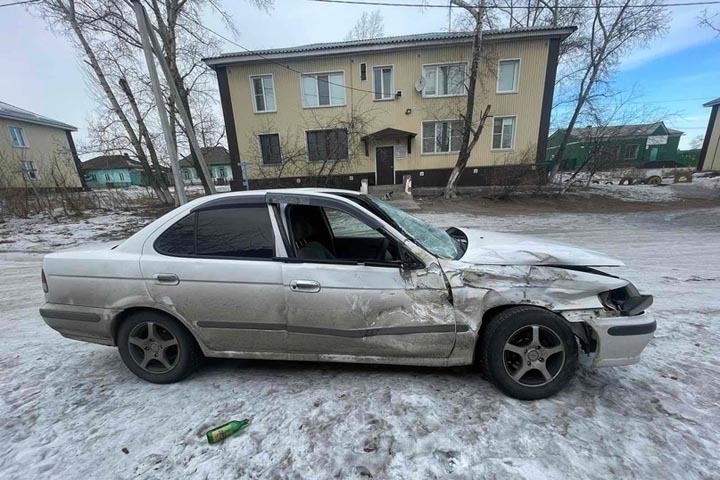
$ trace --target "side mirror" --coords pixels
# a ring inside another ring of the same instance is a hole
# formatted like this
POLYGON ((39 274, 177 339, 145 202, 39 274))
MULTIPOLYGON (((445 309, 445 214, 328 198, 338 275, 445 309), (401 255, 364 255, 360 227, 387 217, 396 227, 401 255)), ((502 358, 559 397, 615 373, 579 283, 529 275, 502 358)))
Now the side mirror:
POLYGON ((420 269, 425 268, 425 265, 414 255, 404 247, 400 247, 400 259, 401 257, 400 266, 401 270, 405 271, 416 270, 420 269))

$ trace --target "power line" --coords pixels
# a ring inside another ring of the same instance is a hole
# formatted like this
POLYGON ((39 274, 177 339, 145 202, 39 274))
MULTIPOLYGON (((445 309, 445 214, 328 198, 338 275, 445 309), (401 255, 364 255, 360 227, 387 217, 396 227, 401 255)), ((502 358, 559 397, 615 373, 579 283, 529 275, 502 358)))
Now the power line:
POLYGON ((6 7, 17 6, 27 4, 36 3, 42 0, 23 0, 25 1, 21 1, 11 2, 13 3, 0 4, 0 8, 6 7))
MULTIPOLYGON (((306 0, 311 2, 336 4, 370 6, 393 7, 430 8, 466 8, 461 6, 452 4, 438 4, 409 2, 411 3, 400 2, 366 1, 354 0, 306 0)), ((601 5, 597 6, 591 5, 562 5, 554 6, 551 8, 564 9, 594 9, 645 8, 684 7, 691 6, 714 5, 720 5, 720 0, 708 0, 683 3, 661 3, 649 5, 601 5)), ((486 9, 509 9, 505 6, 492 4, 484 7, 486 9)))

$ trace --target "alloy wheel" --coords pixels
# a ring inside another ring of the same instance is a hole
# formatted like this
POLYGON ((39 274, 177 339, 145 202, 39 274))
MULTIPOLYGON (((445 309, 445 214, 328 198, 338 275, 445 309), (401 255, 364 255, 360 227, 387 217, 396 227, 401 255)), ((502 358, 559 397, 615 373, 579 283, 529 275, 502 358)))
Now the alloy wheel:
POLYGON ((171 330, 157 323, 151 322, 143 322, 133 328, 128 337, 128 349, 133 360, 139 367, 148 372, 156 374, 162 374, 171 371, 179 361, 180 353, 178 340, 171 330))
POLYGON ((546 385, 555 379, 562 370, 565 360, 565 349, 559 335, 550 328, 540 325, 526 325, 515 331, 508 339, 503 348, 503 363, 508 374, 515 382, 521 385, 531 387, 540 387, 546 385))

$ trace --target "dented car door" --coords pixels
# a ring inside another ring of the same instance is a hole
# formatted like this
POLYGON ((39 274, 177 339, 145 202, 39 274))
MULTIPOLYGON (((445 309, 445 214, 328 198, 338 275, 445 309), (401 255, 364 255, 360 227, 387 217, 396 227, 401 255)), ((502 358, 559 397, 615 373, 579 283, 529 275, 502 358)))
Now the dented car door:
MULTIPOLYGON (((454 313, 442 271, 437 263, 400 266, 400 262, 297 258, 287 217, 281 215, 288 240, 288 256, 282 267, 288 330, 288 352, 291 359, 320 359, 326 356, 373 357, 415 358, 420 357, 444 358, 449 356, 454 345, 456 332, 454 313)), ((337 199, 294 195, 268 195, 268 201, 276 206, 278 212, 285 211, 285 206, 295 204, 332 208, 352 216, 372 229, 380 232, 401 248, 404 239, 390 236, 376 217, 358 206, 337 199)))

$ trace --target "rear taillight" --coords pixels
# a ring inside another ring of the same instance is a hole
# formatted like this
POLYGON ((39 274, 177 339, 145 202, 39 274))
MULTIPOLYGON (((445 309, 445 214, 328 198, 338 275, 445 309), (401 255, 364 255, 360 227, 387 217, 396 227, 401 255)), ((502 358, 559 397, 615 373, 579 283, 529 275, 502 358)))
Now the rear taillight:
POLYGON ((44 274, 44 270, 45 269, 41 270, 41 276, 42 286, 44 293, 48 293, 48 285, 45 273, 44 274))

